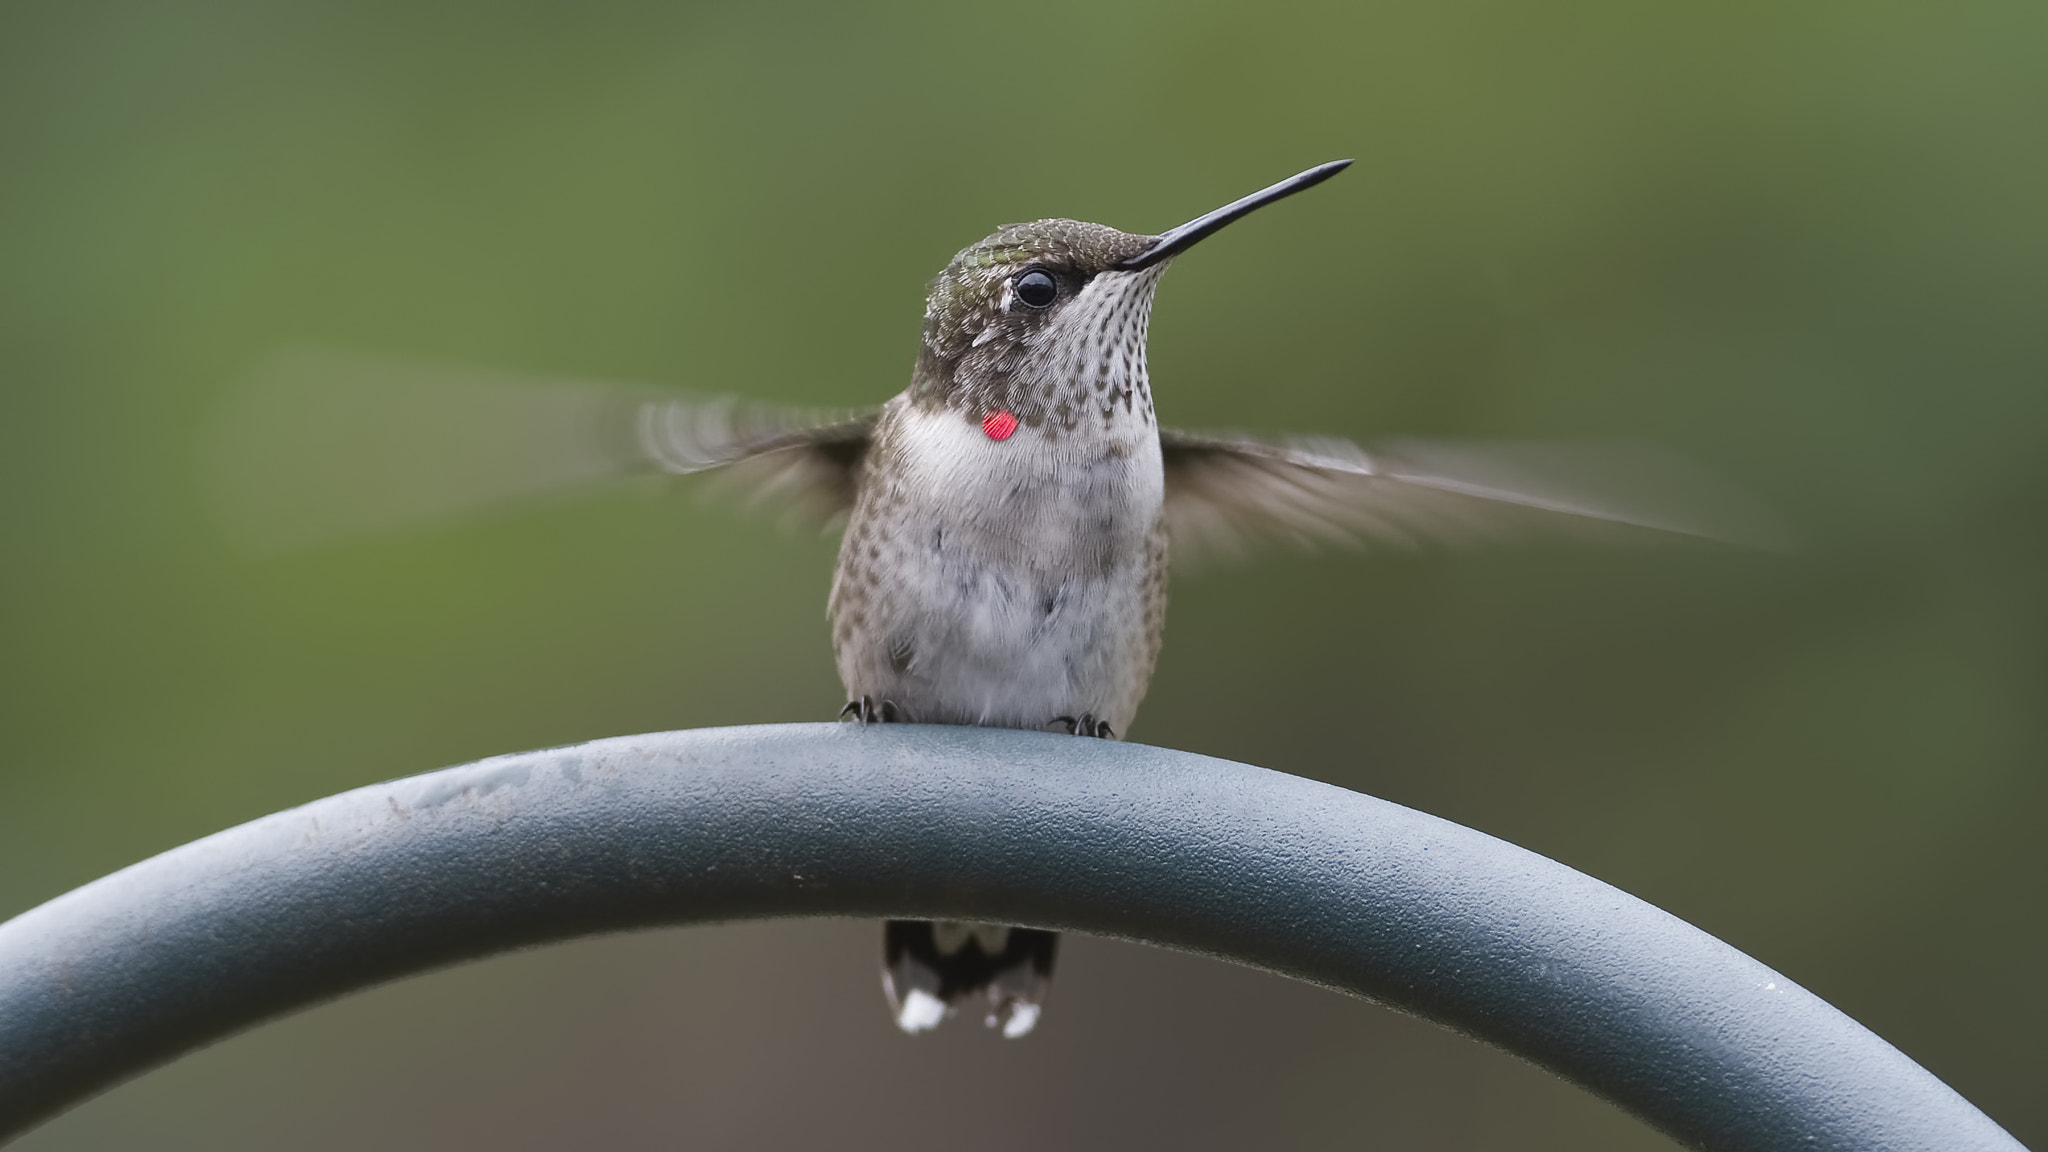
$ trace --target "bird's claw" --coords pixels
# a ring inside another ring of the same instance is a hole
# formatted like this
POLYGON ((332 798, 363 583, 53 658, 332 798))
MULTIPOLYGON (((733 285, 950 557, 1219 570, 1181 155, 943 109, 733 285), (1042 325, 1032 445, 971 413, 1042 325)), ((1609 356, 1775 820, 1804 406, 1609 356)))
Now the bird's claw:
POLYGON ((1056 716, 1051 723, 1064 725, 1068 734, 1106 739, 1115 739, 1115 735, 1110 725, 1105 721, 1098 719, 1093 713, 1083 713, 1080 717, 1066 716, 1056 716))
POLYGON ((864 695, 847 703, 839 715, 840 720, 852 715, 862 727, 872 722, 910 722, 907 713, 892 700, 884 699, 877 705, 871 697, 864 695))

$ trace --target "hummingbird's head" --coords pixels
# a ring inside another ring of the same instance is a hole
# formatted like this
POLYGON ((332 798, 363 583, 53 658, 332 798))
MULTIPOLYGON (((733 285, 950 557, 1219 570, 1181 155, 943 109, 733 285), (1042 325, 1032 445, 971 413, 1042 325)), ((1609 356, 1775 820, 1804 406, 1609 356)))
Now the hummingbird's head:
POLYGON ((1132 271, 1118 266, 1151 245, 1156 239, 1070 219, 1008 225, 956 255, 931 285, 914 398, 921 406, 955 408, 977 421, 994 411, 1008 411, 1028 427, 1074 428, 1092 397, 1124 405, 1121 394, 1143 386, 1146 334, 1154 289, 1163 264, 1132 271))
POLYGON ((925 409, 953 409, 974 422, 1005 411, 1023 425, 1047 431, 1073 431, 1085 420, 1111 425, 1119 417, 1153 420, 1146 365, 1146 339, 1157 280, 1172 257, 1250 211, 1328 178, 1350 163, 1340 160, 1311 170, 1156 236, 1130 234, 1098 224, 1056 219, 1009 225, 957 254, 934 281, 928 298, 923 344, 911 391, 912 402, 925 409))

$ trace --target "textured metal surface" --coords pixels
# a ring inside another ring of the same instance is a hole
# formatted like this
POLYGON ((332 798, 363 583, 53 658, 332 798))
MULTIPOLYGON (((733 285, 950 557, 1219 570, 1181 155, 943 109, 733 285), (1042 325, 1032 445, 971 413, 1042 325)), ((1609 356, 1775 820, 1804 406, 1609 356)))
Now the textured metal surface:
POLYGON ((534 942, 652 924, 819 915, 963 917, 1084 930, 1213 955, 1373 998, 1503 1046, 1619 1103, 1687 1144, 1714 1149, 2016 1149, 2017 1143, 1945 1085, 1864 1028, 1763 965, 1657 909, 1562 865, 1463 827, 1356 793, 1246 765, 1139 745, 987 729, 799 724, 658 734, 508 756, 352 791, 240 826, 132 866, 0 925, 0 1136, 13 1134, 127 1076, 266 1017, 390 977, 534 942))

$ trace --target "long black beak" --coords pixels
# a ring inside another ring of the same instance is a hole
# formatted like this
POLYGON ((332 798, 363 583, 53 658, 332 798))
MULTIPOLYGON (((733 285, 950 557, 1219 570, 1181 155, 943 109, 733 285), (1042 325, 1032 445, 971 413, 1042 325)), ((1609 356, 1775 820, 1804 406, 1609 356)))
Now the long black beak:
POLYGON ((1135 271, 1150 267, 1179 253, 1234 221, 1257 209, 1323 182, 1349 166, 1353 160, 1343 159, 1324 163, 1174 228, 1160 235, 1151 246, 1118 264, 1118 269, 1135 271))

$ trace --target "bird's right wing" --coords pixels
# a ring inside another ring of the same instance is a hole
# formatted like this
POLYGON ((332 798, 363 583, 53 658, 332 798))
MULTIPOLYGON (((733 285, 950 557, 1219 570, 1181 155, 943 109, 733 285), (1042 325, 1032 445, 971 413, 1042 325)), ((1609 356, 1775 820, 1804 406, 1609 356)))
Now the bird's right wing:
POLYGON ((811 412, 725 397, 707 397, 601 381, 537 378, 351 353, 301 350, 273 358, 231 399, 207 452, 216 501, 232 537, 246 547, 267 551, 469 516, 662 472, 680 474, 719 470, 721 487, 751 504, 772 504, 809 521, 828 521, 849 508, 877 414, 811 412))
POLYGON ((850 510, 880 412, 816 413, 724 397, 705 400, 684 398, 644 399, 636 410, 636 440, 640 455, 662 471, 683 475, 718 468, 727 487, 741 492, 749 503, 775 502, 806 518, 827 521, 850 510))

